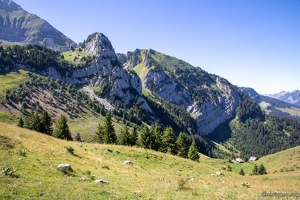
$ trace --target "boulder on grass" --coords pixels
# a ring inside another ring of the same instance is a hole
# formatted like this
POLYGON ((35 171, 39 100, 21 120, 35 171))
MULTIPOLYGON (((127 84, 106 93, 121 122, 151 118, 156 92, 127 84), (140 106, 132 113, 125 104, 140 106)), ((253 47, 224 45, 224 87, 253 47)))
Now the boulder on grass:
POLYGON ((99 180, 95 180, 95 183, 108 184, 108 181, 101 179, 97 179, 99 180))
POLYGON ((128 160, 126 160, 125 159, 124 164, 132 165, 133 164, 132 161, 128 160))
POLYGON ((59 164, 58 167, 60 169, 72 170, 71 165, 69 164, 59 164))

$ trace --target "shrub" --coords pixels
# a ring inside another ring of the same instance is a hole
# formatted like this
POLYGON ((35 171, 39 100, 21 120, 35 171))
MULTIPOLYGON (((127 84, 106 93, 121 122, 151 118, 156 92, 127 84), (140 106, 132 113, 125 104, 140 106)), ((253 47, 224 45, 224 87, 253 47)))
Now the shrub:
POLYGON ((25 149, 23 149, 19 151, 19 155, 23 156, 24 158, 26 156, 27 152, 27 150, 25 149))
POLYGON ((74 149, 70 146, 66 147, 65 145, 65 147, 70 154, 74 155, 74 149))
POLYGON ((109 169, 111 168, 107 165, 103 165, 102 168, 110 170, 109 169))
POLYGON ((227 171, 232 171, 232 167, 229 165, 227 165, 227 171))
POLYGON ((244 176, 245 174, 243 169, 242 167, 239 173, 240 175, 244 176))
POLYGON ((245 187, 250 188, 250 184, 248 182, 244 182, 244 180, 241 184, 241 186, 245 187))
POLYGON ((178 180, 178 190, 182 190, 186 189, 186 187, 187 179, 181 178, 178 180))
POLYGON ((14 177, 14 173, 16 170, 12 168, 14 167, 4 167, 3 169, 2 167, 1 174, 2 174, 6 176, 14 177))
POLYGON ((95 178, 95 176, 90 172, 92 171, 87 170, 86 173, 89 179, 90 178, 92 180, 96 179, 95 178))

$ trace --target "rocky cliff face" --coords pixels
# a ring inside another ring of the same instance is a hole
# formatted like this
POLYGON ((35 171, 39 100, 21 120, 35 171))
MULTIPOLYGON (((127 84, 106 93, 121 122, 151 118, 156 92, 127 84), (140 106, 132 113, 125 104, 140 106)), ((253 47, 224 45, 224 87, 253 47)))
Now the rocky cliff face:
POLYGON ((37 44, 44 45, 51 49, 61 51, 65 51, 69 49, 70 45, 77 46, 77 44, 52 26, 46 21, 42 19, 36 15, 30 13, 22 9, 21 6, 10 0, 1 0, 0 3, 0 41, 4 43, 9 42, 9 43, 28 44, 37 44))
POLYGON ((238 90, 233 86, 227 83, 222 83, 222 79, 219 77, 216 78, 216 86, 220 89, 220 93, 217 96, 217 100, 207 100, 200 106, 194 103, 187 108, 190 113, 196 114, 197 117, 195 118, 198 129, 198 134, 202 135, 206 135, 213 131, 217 127, 222 123, 234 116, 234 113, 241 99, 239 95, 238 90))
POLYGON ((172 57, 161 54, 152 50, 137 50, 134 52, 130 52, 125 55, 118 55, 123 59, 124 65, 127 69, 134 69, 139 75, 142 80, 143 87, 155 93, 166 101, 167 101, 185 108, 194 118, 197 128, 196 132, 200 135, 204 135, 208 134, 226 120, 232 118, 235 110, 241 100, 237 88, 232 85, 227 81, 217 76, 209 74, 199 68, 194 67, 185 62, 172 57))

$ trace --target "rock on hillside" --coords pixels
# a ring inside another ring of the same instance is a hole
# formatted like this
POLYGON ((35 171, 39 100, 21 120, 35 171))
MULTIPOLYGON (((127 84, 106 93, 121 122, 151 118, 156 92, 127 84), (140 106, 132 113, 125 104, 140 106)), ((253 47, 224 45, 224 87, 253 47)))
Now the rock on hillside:
POLYGON ((77 46, 77 44, 52 26, 46 21, 34 14, 32 14, 22 9, 23 8, 11 0, 0 0, 0 41, 4 43, 33 44, 37 44, 44 45, 51 49, 61 51, 65 51, 69 49, 70 45, 77 46))
POLYGON ((208 134, 226 120, 231 118, 234 116, 234 112, 240 101, 240 97, 237 88, 224 79, 218 76, 209 74, 200 68, 191 66, 190 64, 176 58, 162 54, 153 50, 141 50, 137 49, 136 51, 127 53, 127 55, 117 55, 125 65, 123 66, 129 70, 134 69, 141 79, 143 87, 153 92, 165 100, 180 106, 188 111, 193 116, 197 126, 196 134, 203 135, 208 134))

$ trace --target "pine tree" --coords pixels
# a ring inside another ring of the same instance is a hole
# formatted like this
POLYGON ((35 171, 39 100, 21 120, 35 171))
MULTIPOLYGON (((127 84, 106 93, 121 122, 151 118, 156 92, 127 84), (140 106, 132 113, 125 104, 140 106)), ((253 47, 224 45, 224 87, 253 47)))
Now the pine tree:
POLYGON ((97 132, 96 130, 94 140, 99 143, 104 143, 104 136, 105 136, 103 128, 101 124, 99 123, 97 128, 97 132))
POLYGON ((41 115, 40 118, 41 130, 39 130, 43 133, 50 135, 52 135, 53 130, 52 129, 52 119, 46 110, 44 110, 41 115))
POLYGON ((243 168, 241 168, 241 170, 239 172, 240 175, 244 176, 245 174, 243 168))
POLYGON ((155 123, 151 126, 150 131, 151 146, 150 148, 157 151, 160 149, 161 143, 161 136, 160 125, 159 127, 158 123, 155 123))
POLYGON ((176 154, 176 138, 174 133, 172 127, 168 127, 164 130, 162 138, 162 152, 163 152, 167 153, 166 152, 170 153, 174 155, 176 154))
POLYGON ((261 164, 258 169, 258 174, 261 175, 267 174, 266 169, 263 164, 261 164))
POLYGON ((117 138, 112 120, 111 112, 108 112, 105 117, 103 124, 101 124, 99 123, 97 130, 95 133, 95 140, 100 143, 104 143, 108 144, 115 143, 117 140, 117 138))
POLYGON ((115 143, 117 139, 117 137, 115 131, 114 126, 112 122, 112 116, 111 112, 108 112, 106 115, 105 119, 104 120, 103 129, 106 136, 104 142, 105 143, 109 144, 111 143, 115 143))
POLYGON ((60 118, 59 118, 54 131, 53 136, 55 136, 55 137, 67 140, 72 140, 71 134, 69 128, 68 124, 67 123, 67 118, 63 115, 61 115, 60 118))
POLYGON ((117 142, 117 143, 121 145, 125 145, 129 146, 131 142, 130 143, 131 139, 131 136, 128 130, 128 128, 126 125, 122 127, 121 132, 118 137, 117 142))
POLYGON ((82 142, 81 136, 78 132, 75 137, 75 141, 82 142))
POLYGON ((182 157, 186 158, 188 157, 189 145, 190 147, 189 142, 188 135, 186 133, 182 132, 180 132, 179 136, 178 136, 176 141, 177 151, 177 155, 182 157))
POLYGON ((139 135, 139 145, 144 148, 149 149, 150 149, 151 145, 151 137, 150 133, 149 128, 145 125, 142 130, 140 134, 139 135))
POLYGON ((188 157, 190 159, 194 161, 199 161, 200 156, 199 155, 196 144, 193 140, 193 142, 189 148, 188 157))
POLYGON ((132 146, 136 145, 136 144, 138 137, 137 126, 135 125, 133 125, 132 130, 130 134, 130 145, 132 146))
POLYGON ((23 117, 21 116, 18 121, 17 124, 17 126, 22 127, 24 127, 24 124, 23 117))
POLYGON ((26 128, 40 132, 41 132, 42 127, 41 129, 40 117, 38 111, 34 111, 36 112, 31 112, 31 113, 27 119, 26 122, 26 126, 25 126, 26 128))
POLYGON ((255 165, 252 171, 252 175, 258 175, 258 167, 255 163, 255 165))

